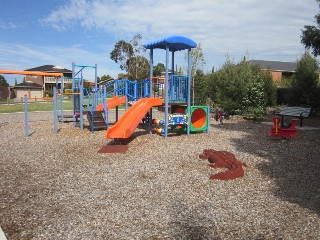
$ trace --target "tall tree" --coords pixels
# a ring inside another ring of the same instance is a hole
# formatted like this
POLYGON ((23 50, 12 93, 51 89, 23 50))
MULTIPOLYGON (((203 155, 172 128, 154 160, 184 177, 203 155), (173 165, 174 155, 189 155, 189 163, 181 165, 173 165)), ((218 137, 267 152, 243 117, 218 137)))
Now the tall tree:
POLYGON ((147 77, 148 79, 150 74, 149 71, 150 71, 149 62, 145 57, 141 56, 137 56, 130 58, 127 63, 128 67, 128 71, 127 69, 129 79, 132 79, 140 81, 146 79, 147 77))
POLYGON ((4 76, 0 75, 0 86, 5 87, 9 86, 9 85, 6 80, 4 76))
POLYGON ((139 34, 135 34, 130 42, 122 40, 115 44, 115 46, 113 50, 110 54, 111 59, 115 61, 116 63, 120 63, 120 69, 126 71, 130 78, 137 80, 140 80, 145 78, 146 69, 149 68, 149 63, 147 59, 143 56, 146 51, 146 49, 142 46, 141 42, 142 36, 139 34))
POLYGON ((196 94, 195 100, 197 104, 205 104, 208 96, 207 90, 208 88, 207 83, 204 72, 203 71, 198 69, 194 77, 194 81, 195 83, 194 88, 195 96, 196 94))
MULTIPOLYGON (((301 39, 301 43, 307 48, 305 49, 312 49, 312 52, 314 56, 319 56, 320 54, 320 14, 318 14, 314 16, 316 24, 316 26, 306 25, 302 31, 301 39)), ((320 0, 316 0, 319 4, 320 4, 320 0)))
MULTIPOLYGON (((205 64, 204 55, 202 51, 201 44, 202 43, 199 43, 196 48, 191 49, 192 62, 191 67, 192 84, 191 89, 192 87, 192 104, 194 105, 195 94, 194 87, 194 78, 197 70, 202 68, 205 64)), ((188 61, 188 53, 186 52, 185 56, 185 60, 188 61)))
POLYGON ((131 78, 137 80, 144 80, 144 79, 149 77, 149 73, 150 69, 149 66, 149 62, 144 55, 146 52, 146 50, 141 43, 142 38, 141 34, 138 34, 134 35, 130 42, 132 44, 134 55, 128 60, 128 64, 130 64, 130 69, 129 67, 128 72, 129 78, 131 78))
POLYGON ((98 79, 98 83, 102 82, 106 82, 106 81, 114 79, 108 74, 106 76, 105 74, 103 75, 99 78, 98 79))
POLYGON ((162 71, 163 73, 165 70, 165 65, 162 63, 158 63, 157 65, 153 67, 153 76, 160 76, 162 71))
POLYGON ((120 69, 123 70, 127 70, 127 62, 133 55, 134 54, 132 45, 129 43, 123 40, 119 40, 115 45, 114 48, 110 54, 110 58, 116 63, 119 63, 120 65, 120 69))
POLYGON ((297 98, 298 98, 300 104, 305 104, 313 106, 314 102, 313 92, 317 89, 319 80, 318 69, 319 69, 319 65, 316 59, 317 58, 312 57, 310 53, 309 52, 305 52, 305 53, 302 57, 298 62, 296 72, 294 78, 294 87, 296 90, 298 94, 297 98))

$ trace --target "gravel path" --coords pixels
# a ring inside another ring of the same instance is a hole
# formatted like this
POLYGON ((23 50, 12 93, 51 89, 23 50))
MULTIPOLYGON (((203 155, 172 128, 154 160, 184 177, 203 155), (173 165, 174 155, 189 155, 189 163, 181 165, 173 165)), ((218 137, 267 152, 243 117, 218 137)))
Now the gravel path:
MULTIPOLYGON (((23 239, 320 239, 320 130, 305 130, 299 129, 297 138, 284 141, 266 136, 271 125, 232 118, 220 126, 212 118, 210 134, 173 135, 166 139, 162 136, 146 134, 145 130, 141 128, 137 129, 129 144, 129 150, 124 154, 99 154, 98 150, 112 140, 104 139, 104 131, 92 133, 87 129, 82 133, 70 123, 59 124, 59 132, 56 137, 53 133, 53 112, 29 113, 30 136, 26 140, 24 136, 24 114, 0 114, 0 225, 8 240, 23 239), (227 181, 215 181, 209 180, 210 175, 224 170, 208 168, 207 161, 199 160, 198 155, 208 148, 233 152, 238 160, 247 164, 244 177, 227 181)), ((318 120, 306 119, 303 125, 308 126, 320 127, 318 120)))

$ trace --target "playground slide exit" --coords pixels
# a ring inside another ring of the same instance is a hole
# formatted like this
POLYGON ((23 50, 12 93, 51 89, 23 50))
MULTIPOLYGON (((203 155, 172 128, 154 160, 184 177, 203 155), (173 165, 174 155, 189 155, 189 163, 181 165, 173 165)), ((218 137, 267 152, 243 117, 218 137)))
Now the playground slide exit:
MULTIPOLYGON (((107 101, 107 110, 111 109, 121 104, 125 103, 126 99, 126 97, 124 96, 120 97, 116 96, 108 100, 107 101)), ((103 103, 100 104, 96 106, 96 111, 103 111, 103 103)))
POLYGON ((144 117, 149 110, 154 106, 158 106, 162 105, 162 100, 159 98, 142 98, 126 111, 116 124, 107 130, 106 129, 105 137, 108 138, 129 138, 132 134, 138 125, 144 117))

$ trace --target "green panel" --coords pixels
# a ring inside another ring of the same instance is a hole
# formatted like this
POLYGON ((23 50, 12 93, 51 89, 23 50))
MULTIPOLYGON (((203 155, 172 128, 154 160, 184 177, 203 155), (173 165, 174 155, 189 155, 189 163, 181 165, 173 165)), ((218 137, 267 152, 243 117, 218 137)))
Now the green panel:
POLYGON ((208 128, 209 115, 208 108, 207 106, 191 106, 190 110, 191 116, 190 132, 195 132, 206 131, 208 128))

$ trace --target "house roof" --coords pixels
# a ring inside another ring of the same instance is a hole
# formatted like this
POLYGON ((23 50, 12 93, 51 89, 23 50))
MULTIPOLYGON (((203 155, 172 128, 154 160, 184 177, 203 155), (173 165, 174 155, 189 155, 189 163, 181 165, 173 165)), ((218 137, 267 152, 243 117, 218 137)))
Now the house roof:
POLYGON ((157 48, 162 49, 166 49, 166 46, 168 46, 170 51, 172 52, 189 49, 198 47, 197 46, 197 44, 192 40, 188 38, 181 36, 169 36, 171 37, 164 38, 156 41, 150 42, 144 45, 145 48, 149 49, 153 49, 157 48))
POLYGON ((260 66, 260 68, 264 70, 269 69, 274 71, 291 72, 295 72, 297 67, 297 63, 295 62, 285 62, 275 61, 257 60, 252 60, 248 61, 252 64, 255 64, 260 66))
POLYGON ((43 87, 41 85, 28 81, 21 83, 15 85, 14 88, 37 88, 42 89, 43 87))
POLYGON ((72 73, 72 71, 68 69, 63 68, 63 67, 51 65, 44 65, 37 67, 24 70, 26 71, 37 71, 53 73, 72 73))

